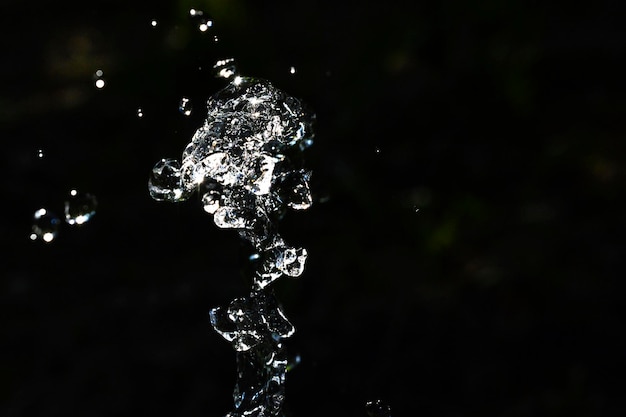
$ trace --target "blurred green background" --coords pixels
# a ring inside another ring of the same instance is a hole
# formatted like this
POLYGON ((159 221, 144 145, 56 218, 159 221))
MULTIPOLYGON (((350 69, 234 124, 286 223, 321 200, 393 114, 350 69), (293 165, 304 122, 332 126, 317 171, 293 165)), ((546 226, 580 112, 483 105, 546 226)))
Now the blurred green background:
POLYGON ((208 325, 208 310, 247 293, 246 252, 235 232, 217 229, 196 198, 180 204, 155 203, 147 192, 147 176, 157 159, 178 157, 205 116, 205 100, 225 84, 211 69, 217 60, 233 57, 240 74, 264 78, 309 104, 317 114, 315 144, 305 153, 316 201, 306 212, 290 212, 280 226, 286 241, 309 249, 308 267, 299 279, 281 278, 275 287, 286 314, 297 329, 286 349, 303 360, 287 377, 285 412, 290 416, 366 416, 365 402, 380 399, 390 405, 393 416, 625 416, 623 307, 626 99, 626 13, 622 2, 601 1, 582 5, 516 1, 430 1, 401 6, 387 2, 259 2, 238 0, 57 2, 4 0, 0 6, 0 123, 3 209, 2 236, 0 416, 221 416, 231 410, 235 372, 234 350, 208 325), (97 196, 99 206, 93 219, 78 228, 63 224, 56 240, 49 244, 29 241, 33 212, 43 206, 61 215, 68 191, 74 187, 97 196), (203 33, 191 9, 201 10, 214 24, 203 33), (194 110, 188 118, 177 111, 181 97, 189 98, 194 110), (105 88, 94 87, 96 70, 102 69, 105 88))

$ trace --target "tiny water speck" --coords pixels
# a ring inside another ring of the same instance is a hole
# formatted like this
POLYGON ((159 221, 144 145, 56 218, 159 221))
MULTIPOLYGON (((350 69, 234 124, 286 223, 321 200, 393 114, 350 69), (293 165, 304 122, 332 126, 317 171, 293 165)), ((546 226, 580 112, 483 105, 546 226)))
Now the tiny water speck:
POLYGON ((95 82, 95 84, 96 88, 100 89, 104 88, 105 84, 105 81, 102 79, 97 79, 95 82))
POLYGON ((295 74, 296 72, 296 68, 293 66, 291 66, 290 69, 290 74, 295 74))
POLYGON ((143 115, 143 111, 142 108, 138 108, 137 111, 137 116, 138 118, 142 118, 144 114, 143 115))
POLYGON ((156 20, 152 20, 151 22, 151 26, 154 27, 156 27, 158 23, 156 20))
POLYGON ((37 157, 41 159, 44 157, 44 153, 43 149, 38 149, 37 153, 37 157))

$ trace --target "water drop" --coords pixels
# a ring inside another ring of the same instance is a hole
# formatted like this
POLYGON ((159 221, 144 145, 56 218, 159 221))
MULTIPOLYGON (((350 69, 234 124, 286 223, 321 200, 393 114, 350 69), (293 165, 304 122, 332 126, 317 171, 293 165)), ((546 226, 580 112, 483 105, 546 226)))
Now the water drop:
POLYGON ((95 76, 98 77, 102 77, 103 75, 103 71, 100 69, 99 69, 95 71, 95 76))
POLYGON ((41 159, 44 157, 44 153, 43 149, 38 149, 37 153, 37 157, 41 159))
POLYGON ((60 219, 53 213, 43 208, 41 208, 35 212, 33 218, 32 233, 31 231, 30 239, 34 241, 39 239, 46 243, 52 242, 56 237, 58 233, 60 223, 60 219))
POLYGON ((96 213, 97 201, 94 195, 77 191, 76 189, 72 189, 69 194, 69 198, 65 201, 64 206, 65 221, 70 225, 80 225, 85 223, 91 219, 96 213))
POLYGON ((138 118, 142 118, 144 114, 142 109, 141 107, 137 109, 137 116, 138 118))
POLYGON ((375 152, 376 154, 380 154, 381 153, 381 149, 379 147, 375 147, 375 152))
POLYGON ((151 26, 154 27, 156 27, 158 23, 156 20, 152 20, 151 22, 151 26))
POLYGON ((188 194, 182 185, 180 162, 174 159, 168 158, 163 158, 155 164, 151 172, 148 183, 148 187, 150 195, 155 201, 170 201, 174 202, 183 200, 187 198, 188 194))
POLYGON ((384 403, 381 399, 373 401, 368 401, 366 404, 366 412, 369 417, 391 417, 391 410, 390 406, 384 403))
POLYGON ((104 79, 97 79, 95 82, 95 84, 96 88, 101 89, 105 86, 105 82, 104 79))
POLYGON ((180 99, 179 106, 179 110, 182 114, 186 116, 190 116, 192 112, 192 106, 189 98, 184 97, 180 99))
POLYGON ((203 12, 199 10, 193 8, 189 10, 190 17, 191 16, 199 16, 203 15, 203 12))
POLYGON ((213 67, 216 77, 228 79, 232 77, 236 74, 236 68, 234 58, 229 58, 225 59, 217 60, 213 67))

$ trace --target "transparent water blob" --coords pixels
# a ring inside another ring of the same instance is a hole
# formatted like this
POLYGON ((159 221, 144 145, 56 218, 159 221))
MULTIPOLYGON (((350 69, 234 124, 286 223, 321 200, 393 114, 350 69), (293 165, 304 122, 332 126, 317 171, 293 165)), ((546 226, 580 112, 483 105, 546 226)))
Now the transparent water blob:
POLYGON ((185 97, 182 97, 179 103, 179 107, 178 108, 180 113, 186 116, 190 116, 192 112, 192 105, 190 99, 185 97))
POLYGON ((152 27, 156 27, 158 24, 157 20, 154 19, 150 21, 152 22, 150 23, 152 27))
POLYGON ((189 197, 189 192, 184 188, 182 184, 180 164, 178 160, 170 158, 163 158, 156 163, 150 173, 148 184, 149 193, 152 198, 157 201, 168 201, 172 202, 181 201, 189 197))
POLYGON ((64 207, 65 221, 70 225, 81 225, 87 222, 95 215, 97 206, 97 200, 95 196, 89 193, 81 192, 75 189, 72 189, 69 194, 69 198, 64 203, 64 207))
POLYGON ((216 77, 221 78, 229 79, 233 77, 236 73, 236 67, 234 58, 228 58, 219 60, 213 65, 213 69, 216 77))
POLYGON ((37 152, 37 156, 39 159, 43 159, 44 157, 44 153, 43 149, 38 149, 37 152))
POLYGON ((137 110, 137 116, 138 118, 142 118, 144 115, 143 110, 140 106, 137 110))
POLYGON ((44 208, 41 208, 34 212, 33 218, 32 231, 29 238, 34 241, 36 240, 40 240, 46 243, 52 242, 57 236, 61 222, 59 218, 53 213, 44 208))

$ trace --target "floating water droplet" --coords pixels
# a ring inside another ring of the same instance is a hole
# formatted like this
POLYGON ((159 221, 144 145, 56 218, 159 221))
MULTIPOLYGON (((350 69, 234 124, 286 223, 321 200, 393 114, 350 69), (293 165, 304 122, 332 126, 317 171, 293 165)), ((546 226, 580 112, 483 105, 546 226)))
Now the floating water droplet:
POLYGON ((210 214, 214 214, 219 207, 220 199, 220 193, 215 190, 211 190, 203 195, 202 199, 203 207, 206 212, 210 214))
POLYGON ((189 10, 190 17, 191 16, 199 16, 203 15, 203 12, 201 10, 197 10, 193 8, 189 10))
POLYGON ((30 236, 30 240, 37 240, 39 239, 46 243, 52 242, 57 236, 61 221, 55 214, 43 208, 41 208, 35 212, 33 218, 32 232, 30 236))
POLYGON ((234 58, 226 58, 228 59, 217 60, 213 67, 216 77, 228 79, 232 77, 236 74, 236 68, 234 58))
POLYGON ((70 191, 69 199, 65 201, 64 206, 65 221, 70 225, 80 225, 90 220, 96 214, 97 201, 94 195, 88 193, 78 192, 75 188, 70 191))
POLYGON ((184 97, 180 99, 179 106, 179 112, 186 116, 190 116, 192 112, 192 105, 189 98, 184 97))
POLYGON ((142 109, 140 106, 137 110, 137 116, 138 118, 142 118, 144 114, 142 109))
POLYGON ((96 88, 100 89, 104 88, 105 84, 105 83, 104 79, 97 79, 95 82, 95 84, 96 88))
POLYGON ((216 34, 213 38, 213 41, 217 43, 219 40, 218 36, 216 34))
POLYGON ((381 399, 373 401, 368 401, 366 404, 366 412, 369 417, 391 417, 391 410, 390 406, 384 403, 381 399))
POLYGON ((155 164, 151 172, 148 183, 148 187, 150 195, 155 201, 180 201, 185 199, 189 196, 187 192, 183 187, 181 177, 180 162, 174 159, 168 158, 163 158, 155 164))
POLYGON ((375 148, 374 150, 376 154, 380 154, 381 153, 381 149, 379 147, 375 147, 375 148))
POLYGON ((296 72, 296 68, 293 66, 291 66, 289 71, 291 75, 292 74, 295 74, 296 72))
POLYGON ((100 69, 99 69, 95 71, 95 76, 98 77, 102 77, 104 74, 102 70, 100 69))
POLYGON ((41 159, 44 157, 44 153, 43 149, 38 149, 37 152, 37 157, 41 159))
POLYGON ((153 19, 151 22, 151 26, 153 27, 156 27, 158 23, 157 21, 153 19))

